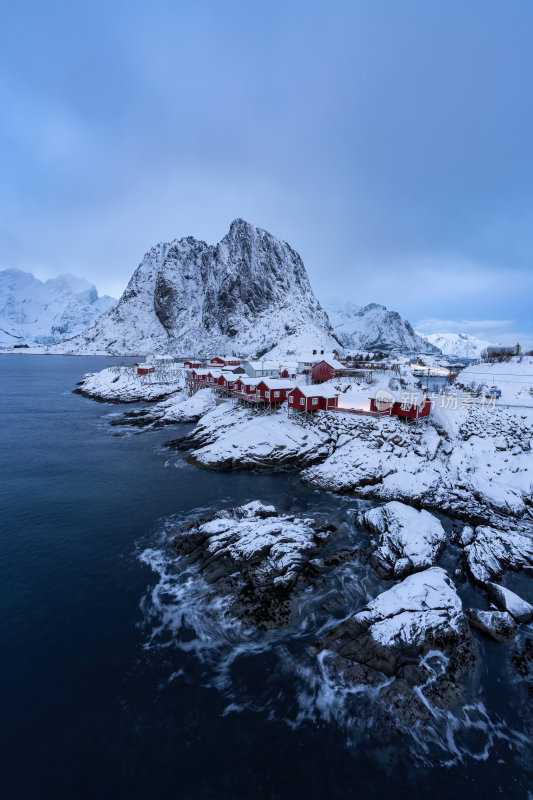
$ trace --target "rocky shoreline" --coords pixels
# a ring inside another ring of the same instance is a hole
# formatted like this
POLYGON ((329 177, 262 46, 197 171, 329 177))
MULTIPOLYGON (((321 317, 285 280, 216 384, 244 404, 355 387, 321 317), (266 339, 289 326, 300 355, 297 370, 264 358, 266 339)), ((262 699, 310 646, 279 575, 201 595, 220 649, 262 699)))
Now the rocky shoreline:
MULTIPOLYGON (((477 636, 483 635, 497 642, 508 642, 533 618, 533 606, 499 583, 475 581, 471 571, 466 578, 460 560, 455 557, 455 573, 483 588, 477 606, 466 605, 447 570, 437 564, 443 552, 463 537, 466 542, 471 535, 463 527, 448 537, 438 519, 426 511, 417 511, 397 501, 367 510, 354 518, 354 525, 363 525, 368 532, 368 541, 361 535, 349 546, 337 526, 324 519, 279 513, 275 507, 255 500, 241 507, 226 509, 181 526, 172 533, 173 547, 183 573, 196 568, 214 597, 222 601, 221 613, 248 628, 274 632, 298 621, 314 598, 321 608, 311 615, 318 632, 325 629, 306 650, 316 673, 331 686, 352 687, 355 692, 370 692, 379 709, 380 724, 387 728, 429 723, 436 714, 463 707, 481 665, 477 636), (354 607, 352 595, 336 591, 321 599, 321 590, 339 570, 349 568, 352 582, 369 563, 382 590, 371 599, 354 607), (341 618, 331 617, 333 608, 341 618)), ((517 674, 528 683, 533 678, 525 650, 515 664, 517 674)), ((492 567, 493 553, 476 549, 478 575, 492 567)), ((514 560, 509 556, 505 569, 520 569, 525 554, 516 551, 514 560)))
MULTIPOLYGON (((183 569, 196 568, 213 596, 221 599, 223 612, 245 628, 275 632, 291 625, 336 569, 351 568, 355 582, 361 568, 373 570, 378 591, 354 608, 342 594, 322 605, 322 614, 333 607, 344 616, 324 622, 308 652, 315 673, 330 686, 367 690, 379 701, 382 724, 386 726, 422 724, 466 702, 467 688, 479 668, 479 636, 500 644, 515 640, 533 619, 531 588, 525 598, 507 585, 509 574, 533 575, 533 419, 500 409, 489 417, 472 408, 447 417, 437 413, 429 423, 411 424, 396 418, 376 418, 319 412, 311 419, 288 415, 285 409, 267 413, 243 407, 230 400, 220 402, 209 388, 188 396, 179 385, 162 400, 126 413, 111 424, 153 429, 182 422, 197 422, 192 432, 165 445, 187 451, 187 461, 208 470, 265 470, 298 469, 301 481, 321 489, 378 504, 355 515, 354 522, 367 534, 349 546, 329 520, 279 513, 275 507, 258 501, 220 511, 180 528, 172 533, 174 553, 183 569), (435 513, 451 514, 456 521, 449 535, 435 513)), ((533 684, 533 663, 526 639, 515 654, 514 670, 528 688, 533 684)), ((112 400, 116 382, 97 390, 94 376, 86 376, 82 389, 86 395, 92 388, 106 401, 112 400)), ((129 403, 140 397, 122 386, 129 403)))

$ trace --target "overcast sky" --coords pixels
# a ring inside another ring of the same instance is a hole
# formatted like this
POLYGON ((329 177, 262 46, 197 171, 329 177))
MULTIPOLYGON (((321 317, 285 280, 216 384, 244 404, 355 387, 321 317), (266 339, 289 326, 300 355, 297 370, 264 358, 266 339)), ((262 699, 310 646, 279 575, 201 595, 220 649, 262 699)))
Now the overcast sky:
POLYGON ((289 242, 301 254, 318 298, 339 297, 360 304, 380 301, 426 331, 466 331, 494 341, 532 340, 533 254, 533 2, 479 0, 371 0, 343 2, 162 1, 86 2, 3 2, 0 32, 0 154, 0 268, 16 267, 46 278, 65 271, 84 276, 104 292, 118 296, 146 250, 155 243, 191 234, 212 244, 221 238, 235 216, 250 220, 289 242))

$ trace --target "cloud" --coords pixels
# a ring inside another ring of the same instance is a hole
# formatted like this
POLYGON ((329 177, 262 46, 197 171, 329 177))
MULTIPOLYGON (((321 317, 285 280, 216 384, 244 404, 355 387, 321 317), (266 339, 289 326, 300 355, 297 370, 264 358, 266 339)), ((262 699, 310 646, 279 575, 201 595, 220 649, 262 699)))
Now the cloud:
POLYGON ((416 324, 417 329, 427 334, 434 333, 468 333, 477 334, 481 331, 492 330, 499 330, 513 325, 514 320, 478 320, 426 318, 419 320, 416 324))

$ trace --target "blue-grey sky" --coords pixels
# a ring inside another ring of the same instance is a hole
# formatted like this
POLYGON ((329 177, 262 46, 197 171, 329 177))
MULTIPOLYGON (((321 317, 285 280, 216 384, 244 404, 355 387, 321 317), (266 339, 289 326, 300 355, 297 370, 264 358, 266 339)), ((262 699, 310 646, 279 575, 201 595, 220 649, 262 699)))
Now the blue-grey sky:
POLYGON ((103 292, 119 295, 144 252, 155 242, 190 235, 215 243, 224 235, 233 217, 242 216, 288 241, 301 254, 318 298, 341 297, 362 305, 375 300, 397 310, 425 331, 467 331, 495 341, 532 340, 533 254, 533 4, 526 0, 351 0, 347 2, 168 0, 81 3, 29 0, 4 0, 1 5, 0 46, 0 268, 19 267, 44 278, 66 271, 89 278, 103 292))

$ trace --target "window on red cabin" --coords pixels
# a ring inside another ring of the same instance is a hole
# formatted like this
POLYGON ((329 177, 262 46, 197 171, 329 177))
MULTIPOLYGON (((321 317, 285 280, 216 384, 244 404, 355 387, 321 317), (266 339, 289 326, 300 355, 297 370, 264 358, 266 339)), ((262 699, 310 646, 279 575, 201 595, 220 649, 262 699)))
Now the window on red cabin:
POLYGON ((293 404, 293 396, 291 396, 293 395, 289 396, 289 403, 292 404, 293 404))
POLYGON ((300 401, 300 405, 305 405, 305 398, 301 398, 300 401))
POLYGON ((312 397, 312 405, 317 405, 318 403, 318 398, 314 397, 313 399, 312 397))
POLYGON ((277 398, 281 397, 280 396, 280 391, 275 391, 274 393, 274 397, 277 398))

